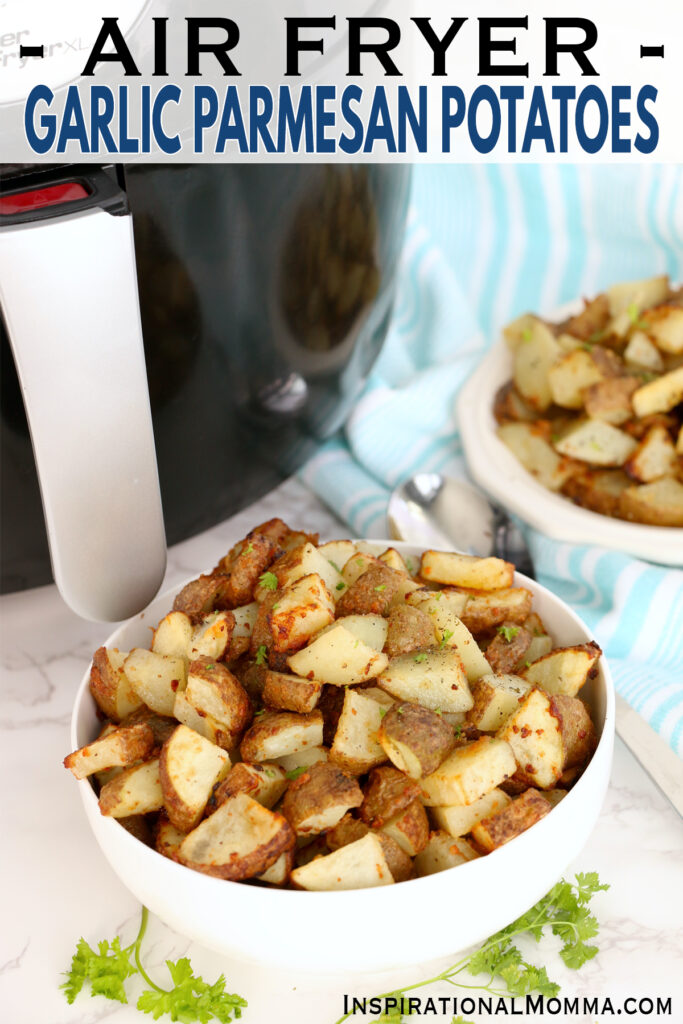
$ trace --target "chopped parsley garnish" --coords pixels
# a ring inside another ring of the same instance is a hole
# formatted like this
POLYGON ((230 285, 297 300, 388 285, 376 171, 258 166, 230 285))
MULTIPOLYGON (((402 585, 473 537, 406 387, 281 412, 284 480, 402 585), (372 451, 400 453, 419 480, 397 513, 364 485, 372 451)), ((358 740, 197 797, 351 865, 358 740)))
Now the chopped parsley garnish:
POLYGON ((306 771, 308 766, 302 765, 291 770, 285 773, 285 776, 288 781, 293 781, 299 778, 306 771))
POLYGON ((345 589, 346 585, 347 584, 342 581, 336 585, 336 590, 339 591, 345 589))
POLYGON ((428 656, 426 653, 423 652, 418 654, 414 656, 414 661, 418 663, 421 663, 427 660, 428 656))
POLYGON ((444 629, 441 640, 439 645, 439 649, 443 649, 449 642, 453 635, 453 630, 444 629))
POLYGON ((280 602, 276 603, 272 606, 272 611, 275 612, 280 606, 280 602))
POLYGON ((520 630, 520 627, 514 626, 505 626, 503 625, 498 627, 497 631, 508 644, 516 637, 520 630))
POLYGON ((338 572, 341 573, 341 569, 340 568, 333 560, 329 559, 328 560, 329 564, 338 572))
POLYGON ((384 707, 380 706, 379 710, 380 718, 380 719, 384 717, 387 713, 387 709, 384 707))
POLYGON ((245 553, 247 554, 251 554, 254 550, 254 546, 252 542, 251 541, 247 547, 246 546, 245 553))
POLYGON ((459 724, 454 727, 454 735, 456 739, 460 739, 462 736, 463 728, 462 724, 459 724))
POLYGON ((385 584, 382 584, 378 585, 373 588, 375 592, 382 592, 386 590, 386 586, 385 584))
POLYGON ((527 660, 524 663, 524 667, 527 668, 528 668, 532 665, 531 661, 527 660))
POLYGON ((267 660, 267 649, 265 645, 262 645, 258 648, 255 659, 257 665, 262 665, 266 664, 267 660))
POLYGON ((259 578, 260 585, 267 589, 274 591, 278 589, 278 583, 277 576, 272 572, 266 570, 259 578))
POLYGON ((261 709, 255 712, 254 717, 259 717, 263 716, 266 712, 266 708, 261 708, 261 709))
POLYGON ((527 342, 531 340, 532 336, 532 332, 531 328, 527 327, 521 331, 521 337, 522 341, 527 342))
POLYGON ((442 592, 435 592, 433 596, 435 601, 440 601, 442 597, 442 592))

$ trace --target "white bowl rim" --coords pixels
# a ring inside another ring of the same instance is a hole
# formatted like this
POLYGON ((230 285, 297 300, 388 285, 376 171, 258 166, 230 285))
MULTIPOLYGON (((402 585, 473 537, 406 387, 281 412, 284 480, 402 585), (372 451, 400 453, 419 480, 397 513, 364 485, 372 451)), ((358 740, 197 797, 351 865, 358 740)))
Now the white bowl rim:
MULTIPOLYGON (((515 844, 517 851, 524 842, 533 850, 534 835, 553 826, 564 813, 563 809, 579 800, 590 782, 592 761, 613 743, 615 724, 615 690, 609 667, 603 655, 599 670, 604 688, 605 713, 597 746, 586 769, 564 799, 531 828, 495 851, 457 866, 458 872, 469 871, 467 878, 476 879, 477 872, 490 870, 490 857, 497 856, 503 872, 506 852, 515 844)), ((166 871, 178 873, 187 880, 189 874, 194 885, 208 898, 213 894, 226 892, 226 886, 239 888, 240 893, 250 892, 249 898, 258 901, 288 903, 301 899, 302 891, 267 886, 247 885, 243 882, 223 880, 192 870, 165 857, 136 838, 120 826, 116 819, 102 816, 100 828, 117 830, 117 839, 127 844, 134 843, 138 856, 160 858, 166 871)), ((366 889, 346 890, 305 893, 305 899, 328 903, 339 902, 350 893, 360 893, 379 910, 383 901, 394 899, 395 885, 366 889)), ((525 586, 538 591, 560 606, 562 611, 583 636, 582 643, 591 638, 590 630, 572 608, 546 587, 521 573, 515 573, 514 586, 525 586)), ((115 647, 119 637, 138 619, 142 619, 159 604, 172 605, 173 599, 185 583, 198 577, 194 574, 186 580, 171 587, 159 594, 142 613, 118 625, 102 646, 115 647)), ((70 740, 74 751, 78 746, 78 719, 82 701, 87 698, 91 664, 89 665, 78 688, 71 717, 70 740)), ((363 541, 375 545, 381 550, 391 547, 410 556, 426 550, 425 546, 390 540, 363 541)), ((93 813, 99 813, 96 795, 88 778, 77 782, 85 806, 93 813)), ((438 885, 441 877, 457 869, 450 869, 400 883, 399 889, 408 884, 422 886, 426 894, 429 887, 438 885)))
MULTIPOLYGON (((529 524, 551 538, 571 543, 598 545, 663 565, 683 566, 683 528, 633 523, 603 515, 575 504, 568 499, 545 488, 524 467, 496 435, 493 403, 497 389, 511 378, 511 354, 502 336, 492 346, 462 387, 456 401, 456 412, 469 474, 486 492, 529 524)), ((580 309, 580 302, 572 302, 558 308, 546 318, 558 322, 580 309)))

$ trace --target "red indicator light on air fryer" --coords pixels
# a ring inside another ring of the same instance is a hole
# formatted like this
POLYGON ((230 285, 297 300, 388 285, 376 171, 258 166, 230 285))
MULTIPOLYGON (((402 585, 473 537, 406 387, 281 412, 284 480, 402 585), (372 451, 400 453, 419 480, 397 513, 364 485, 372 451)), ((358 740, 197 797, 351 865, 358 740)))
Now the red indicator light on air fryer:
POLYGON ((68 203, 85 198, 90 194, 84 186, 76 181, 9 195, 0 196, 0 215, 11 215, 45 207, 68 203))

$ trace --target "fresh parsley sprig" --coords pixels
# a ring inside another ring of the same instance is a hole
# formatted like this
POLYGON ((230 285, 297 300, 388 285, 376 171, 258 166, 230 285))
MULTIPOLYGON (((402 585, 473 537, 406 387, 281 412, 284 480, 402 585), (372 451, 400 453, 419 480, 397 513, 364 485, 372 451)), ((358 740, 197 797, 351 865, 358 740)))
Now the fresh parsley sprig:
MULTIPOLYGON (((574 884, 563 879, 555 885, 545 897, 513 922, 490 937, 477 951, 464 957, 434 977, 379 996, 380 999, 394 998, 400 1000, 399 1007, 403 1007, 405 993, 441 982, 469 989, 479 989, 501 997, 512 997, 537 992, 549 998, 558 994, 560 986, 548 978, 546 968, 526 961, 514 941, 518 936, 529 935, 539 942, 547 928, 564 942, 559 954, 567 967, 578 969, 597 954, 598 947, 588 942, 598 935, 599 925, 588 905, 596 893, 609 888, 607 884, 601 884, 597 872, 577 873, 574 884), (470 985, 459 979, 465 970, 470 976, 489 975, 485 984, 470 985)), ((404 1010, 391 1016, 386 1015, 373 1024, 403 1024, 404 1010)), ((341 1024, 351 1016, 350 1011, 334 1023, 341 1024)))
POLYGON ((99 995, 124 1003, 128 1002, 124 982, 131 976, 139 974, 149 987, 138 997, 137 1009, 152 1016, 155 1021, 166 1013, 172 1021, 184 1024, 208 1024, 214 1020, 222 1024, 241 1018, 246 1001, 239 996, 225 992, 226 979, 222 974, 211 986, 194 974, 189 959, 181 958, 176 961, 165 961, 174 987, 168 990, 160 987, 149 977, 141 961, 141 946, 148 924, 148 910, 143 906, 139 930, 135 942, 123 949, 117 936, 111 943, 106 940, 98 943, 98 953, 81 938, 73 957, 70 971, 65 972, 66 981, 61 985, 69 1004, 73 1003, 86 982, 90 983, 91 995, 99 995))

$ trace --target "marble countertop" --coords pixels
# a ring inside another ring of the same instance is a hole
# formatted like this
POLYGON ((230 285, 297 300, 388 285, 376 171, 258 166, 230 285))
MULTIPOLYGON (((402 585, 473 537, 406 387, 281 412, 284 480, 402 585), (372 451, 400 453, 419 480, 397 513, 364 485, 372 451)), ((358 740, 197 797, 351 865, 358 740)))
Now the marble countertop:
MULTIPOLYGON (((8 1024, 91 1024, 102 1020, 123 1024, 152 1019, 127 1006, 83 994, 69 1007, 58 987, 81 934, 92 943, 120 932, 127 944, 137 932, 139 906, 107 865, 87 825, 77 788, 60 764, 69 747, 69 721, 74 694, 94 650, 111 631, 106 625, 85 622, 69 611, 53 586, 0 598, 3 628, 0 715, 2 770, 2 927, 0 935, 0 1019, 8 1024)), ((600 954, 578 973, 564 969, 551 941, 533 950, 568 997, 611 998, 616 1010, 625 998, 672 998, 670 1016, 636 1013, 627 1020, 683 1022, 683 823, 622 744, 617 740, 611 784, 601 818, 585 850, 566 873, 595 869, 612 888, 596 897, 593 903, 601 924, 600 954)), ((223 959, 152 919, 145 944, 147 968, 165 985, 164 959, 188 954, 196 971, 211 981, 224 972, 229 988, 248 999, 244 1024, 333 1024, 343 1011, 342 993, 372 995, 431 976, 447 962, 375 976, 284 974, 223 959)), ((348 531, 301 485, 291 480, 247 510, 207 532, 171 549, 165 587, 209 567, 253 524, 277 514, 300 528, 318 530, 327 538, 348 536, 348 531)), ((604 1024, 613 1017, 602 1011, 571 1016, 553 1015, 553 1020, 604 1024)), ((450 1020, 451 1015, 418 1019, 450 1020)))

